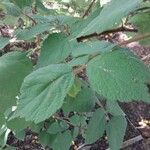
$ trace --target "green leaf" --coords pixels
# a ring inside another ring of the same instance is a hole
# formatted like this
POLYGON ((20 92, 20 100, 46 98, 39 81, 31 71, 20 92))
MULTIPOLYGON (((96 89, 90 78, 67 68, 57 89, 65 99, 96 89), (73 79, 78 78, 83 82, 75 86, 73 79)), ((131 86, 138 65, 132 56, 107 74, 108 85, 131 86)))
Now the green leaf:
POLYGON ((46 66, 51 64, 58 63, 64 61, 66 57, 70 54, 70 45, 68 40, 63 34, 59 33, 53 33, 55 34, 50 34, 47 39, 43 42, 43 44, 41 52, 37 66, 40 67, 46 66))
POLYGON ((72 137, 74 140, 77 136, 82 134, 83 137, 85 137, 85 130, 87 127, 87 121, 86 123, 87 117, 83 115, 77 115, 77 114, 69 118, 69 121, 75 126, 72 131, 72 137))
POLYGON ((103 110, 99 109, 97 109, 94 113, 91 119, 90 120, 90 121, 87 128, 85 140, 86 143, 90 144, 94 142, 99 139, 99 138, 103 136, 105 130, 105 126, 106 122, 105 119, 105 114, 103 110))
POLYGON ((11 0, 12 2, 21 8, 23 8, 27 6, 31 6, 32 4, 32 0, 11 0))
POLYGON ((93 92, 90 88, 86 87, 84 87, 84 89, 83 87, 79 93, 78 93, 76 97, 72 98, 74 97, 68 97, 70 96, 66 97, 66 98, 63 105, 62 110, 63 108, 64 112, 76 111, 77 112, 87 112, 93 108, 95 104, 95 102, 93 96, 93 92))
MULTIPOLYGON (((131 24, 132 22, 134 26, 135 25, 138 30, 138 32, 142 34, 147 33, 149 32, 150 34, 150 27, 149 29, 150 23, 149 22, 150 18, 149 20, 150 16, 150 12, 143 12, 139 13, 135 15, 129 20, 131 24)), ((148 39, 145 39, 139 42, 142 44, 146 45, 150 45, 150 38, 146 38, 148 39)))
POLYGON ((39 133, 39 141, 42 145, 51 147, 51 146, 55 139, 57 135, 53 134, 50 134, 44 131, 43 131, 39 133))
POLYGON ((137 27, 139 32, 142 33, 150 32, 149 26, 149 22, 150 14, 149 12, 142 12, 140 13, 139 13, 135 15, 129 20, 130 22, 131 23, 132 23, 137 27))
POLYGON ((126 49, 119 48, 115 48, 110 52, 103 54, 100 55, 91 60, 88 64, 87 71, 88 77, 91 84, 91 87, 99 94, 107 99, 111 101, 117 101, 117 100, 121 101, 142 100, 149 102, 150 100, 150 94, 148 93, 148 89, 147 85, 150 80, 150 71, 142 62, 126 49))
POLYGON ((68 64, 73 67, 76 66, 83 65, 87 63, 89 59, 89 57, 87 54, 86 56, 82 56, 72 59, 68 64))
POLYGON ((4 37, 0 37, 0 49, 4 48, 8 43, 9 45, 9 40, 11 39, 4 37))
POLYGON ((55 150, 69 150, 69 148, 71 145, 72 137, 70 132, 69 131, 65 131, 67 132, 57 134, 57 135, 53 143, 52 144, 52 148, 55 150))
POLYGON ((30 120, 35 122, 36 123, 43 121, 48 118, 56 112, 62 105, 64 100, 74 81, 74 76, 72 72, 72 69, 67 65, 63 64, 59 64, 57 65, 50 65, 39 69, 33 72, 25 78, 21 88, 21 94, 18 107, 17 108, 16 115, 13 116, 15 116, 26 117, 24 118, 28 121, 30 120))
POLYGON ((75 98, 77 94, 81 91, 81 84, 80 80, 76 78, 76 80, 75 80, 73 85, 68 93, 68 94, 70 97, 74 97, 75 98))
POLYGON ((70 122, 76 126, 80 126, 83 127, 87 126, 86 119, 87 121, 87 117, 83 115, 76 115, 78 114, 75 115, 71 117, 70 116, 70 120, 69 118, 70 122))
POLYGON ((20 8, 16 5, 12 3, 8 2, 3 2, 4 5, 7 11, 7 14, 17 17, 21 15, 21 13, 22 13, 20 8))
POLYGON ((18 40, 29 40, 33 38, 39 34, 43 33, 43 32, 48 30, 53 27, 49 24, 51 23, 40 23, 27 29, 23 29, 23 30, 16 31, 16 33, 15 33, 18 40))
POLYGON ((125 116, 124 112, 123 111, 118 104, 118 102, 114 101, 110 101, 108 100, 107 102, 106 109, 110 114, 114 116, 118 116, 122 115, 125 116))
POLYGON ((62 122, 58 123, 60 122, 55 122, 51 124, 47 130, 48 133, 51 134, 57 134, 61 132, 66 130, 68 127, 68 126, 66 123, 62 122))
MULTIPOLYGON (((15 131, 15 137, 21 140, 24 140, 25 136, 25 129, 24 131, 25 127, 23 130, 15 131)), ((27 126, 26 127, 27 129, 27 126)))
MULTIPOLYGON (((16 105, 16 96, 19 94, 19 90, 23 81, 23 80, 27 74, 28 75, 31 71, 32 69, 32 65, 30 61, 26 56, 25 53, 19 52, 12 52, 6 54, 1 57, 0 58, 0 109, 1 107, 0 112, 1 116, 5 112, 8 107, 9 109, 12 105, 16 105)), ((0 121, 1 123, 1 118, 0 121)))
POLYGON ((116 116, 112 118, 108 123, 106 127, 107 137, 108 135, 109 146, 111 150, 120 150, 120 148, 122 144, 124 137, 127 125, 126 118, 123 116, 116 116))
POLYGON ((78 36, 78 37, 86 35, 93 33, 100 33, 109 29, 111 29, 117 26, 118 26, 121 21, 123 17, 127 16, 129 13, 134 11, 139 5, 141 1, 142 0, 125 0, 127 1, 121 0, 110 0, 112 1, 107 4, 106 4, 98 16, 93 19, 83 30, 78 36))
POLYGON ((41 122, 37 124, 33 123, 30 125, 30 127, 33 132, 40 133, 43 128, 45 124, 44 123, 46 122, 41 122))
POLYGON ((32 123, 30 122, 25 121, 23 118, 16 118, 14 119, 13 119, 7 122, 7 127, 13 131, 16 132, 18 132, 24 129, 30 125, 32 123))
POLYGON ((73 23, 70 27, 71 37, 74 38, 83 31, 92 20, 98 16, 102 9, 103 8, 98 8, 100 9, 95 10, 92 14, 85 19, 77 19, 77 21, 73 23))
POLYGON ((96 41, 92 42, 88 42, 76 43, 75 44, 73 47, 72 55, 73 57, 77 57, 87 55, 93 55, 99 53, 103 53, 109 51, 111 50, 109 49, 112 49, 115 45, 105 41, 96 41))

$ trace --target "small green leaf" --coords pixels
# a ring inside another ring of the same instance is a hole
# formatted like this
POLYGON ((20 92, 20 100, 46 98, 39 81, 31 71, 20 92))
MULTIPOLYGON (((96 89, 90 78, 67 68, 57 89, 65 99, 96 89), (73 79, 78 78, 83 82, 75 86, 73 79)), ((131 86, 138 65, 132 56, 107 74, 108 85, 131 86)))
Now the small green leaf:
POLYGON ((56 63, 59 63, 65 60, 65 57, 66 59, 68 55, 69 57, 70 51, 70 45, 68 40, 63 34, 59 33, 53 33, 55 34, 50 34, 43 43, 42 49, 41 52, 38 63, 37 64, 38 67, 41 67, 56 63))
POLYGON ((39 141, 42 145, 51 147, 51 146, 55 139, 57 135, 53 134, 50 134, 44 131, 43 131, 39 133, 39 141))
POLYGON ((122 144, 124 137, 127 125, 126 118, 123 116, 114 116, 108 123, 106 129, 107 134, 109 143, 109 146, 111 150, 119 150, 122 144))
POLYGON ((70 116, 70 121, 73 125, 78 126, 84 127, 87 126, 86 119, 87 121, 87 117, 83 115, 75 115, 71 117, 70 116))
POLYGON ((125 116, 124 112, 123 111, 120 107, 116 101, 111 101, 107 100, 106 110, 111 114, 114 116, 118 116, 122 115, 125 116))
MULTIPOLYGON (((25 136, 25 130, 23 129, 24 130, 16 131, 15 132, 15 137, 21 140, 24 140, 25 136)), ((27 126, 26 127, 27 129, 27 126)))
POLYGON ((62 108, 64 111, 65 112, 75 111, 78 112, 87 112, 93 108, 95 104, 95 102, 93 96, 93 92, 90 88, 86 87, 83 87, 81 91, 77 94, 77 96, 73 98, 74 97, 68 97, 70 96, 66 97, 66 98, 64 102, 64 104, 62 108))
POLYGON ((55 122, 51 124, 47 130, 48 133, 51 134, 57 134, 61 132, 66 130, 68 127, 69 126, 65 123, 63 122, 57 123, 59 122, 55 122))
POLYGON ((28 121, 30 120, 35 122, 36 123, 43 121, 48 118, 56 112, 62 105, 64 100, 74 81, 74 76, 72 72, 72 68, 65 64, 60 64, 56 65, 50 65, 39 69, 33 72, 25 78, 21 88, 21 94, 19 102, 17 109, 16 114, 14 114, 14 118, 16 116, 24 117, 28 121))
POLYGON ((57 134, 57 135, 53 143, 52 144, 52 148, 55 150, 69 150, 69 148, 71 145, 72 137, 70 132, 69 131, 65 131, 67 132, 57 134))
POLYGON ((91 84, 91 86, 97 93, 101 95, 108 100, 113 101, 117 101, 117 100, 121 101, 142 100, 148 102, 150 101, 150 94, 148 93, 148 89, 147 85, 150 80, 150 72, 149 68, 145 66, 142 62, 126 49, 118 48, 116 48, 111 51, 107 53, 102 54, 94 58, 88 63, 87 72, 89 80, 91 84))
POLYGON ((105 125, 106 123, 105 118, 105 114, 103 110, 97 109, 94 113, 91 119, 90 120, 90 121, 87 128, 85 140, 86 143, 90 144, 94 142, 99 139, 99 138, 103 136, 105 129, 105 125))
POLYGON ((81 84, 80 80, 76 79, 73 85, 69 91, 68 94, 69 96, 75 98, 77 94, 81 91, 81 84))

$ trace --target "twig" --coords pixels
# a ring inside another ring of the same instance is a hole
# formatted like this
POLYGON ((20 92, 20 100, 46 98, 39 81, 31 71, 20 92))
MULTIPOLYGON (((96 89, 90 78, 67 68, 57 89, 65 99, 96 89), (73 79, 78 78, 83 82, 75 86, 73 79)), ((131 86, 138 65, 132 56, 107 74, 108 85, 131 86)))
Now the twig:
POLYGON ((146 59, 150 58, 150 54, 147 55, 142 58, 142 60, 146 60, 146 59))
POLYGON ((37 22, 31 17, 23 12, 22 13, 23 15, 30 19, 33 23, 33 24, 37 24, 37 22))
MULTIPOLYGON (((123 149, 132 145, 135 143, 140 141, 144 139, 143 138, 140 134, 139 136, 137 136, 124 142, 123 143, 121 147, 121 149, 123 149)), ((84 144, 80 146, 80 148, 79 146, 77 150, 87 150, 85 149, 89 150, 92 146, 92 143, 91 145, 87 144, 88 145, 84 144)), ((105 150, 110 150, 110 148, 109 148, 105 150)))
POLYGON ((110 33, 125 32, 138 32, 138 30, 133 28, 129 28, 125 26, 123 26, 113 29, 108 30, 100 33, 98 34, 99 33, 94 33, 87 35, 79 37, 77 39, 78 42, 82 42, 84 40, 89 39, 94 37, 98 37, 102 35, 110 34, 110 33))
MULTIPOLYGON (((145 39, 145 38, 149 38, 150 37, 150 33, 145 33, 147 34, 139 35, 138 35, 128 40, 124 41, 121 43, 115 46, 123 46, 127 44, 131 44, 130 43, 145 39)), ((85 69, 86 69, 87 65, 84 65, 80 66, 81 67, 75 69, 74 72, 75 76, 76 75, 80 73, 85 69)), ((149 57, 149 56, 148 55, 148 57, 149 57)))
MULTIPOLYGON (((122 149, 134 144, 135 143, 140 141, 144 139, 143 138, 140 134, 139 136, 135 137, 124 142, 123 143, 121 147, 121 149, 122 149)), ((110 150, 110 148, 109 148, 105 150, 110 150)))
POLYGON ((124 41, 117 46, 121 46, 129 44, 133 42, 139 41, 150 37, 150 33, 146 33, 142 35, 138 35, 128 40, 124 41))
POLYGON ((96 0, 93 0, 88 7, 84 13, 82 17, 83 19, 86 15, 87 17, 92 7, 96 0))

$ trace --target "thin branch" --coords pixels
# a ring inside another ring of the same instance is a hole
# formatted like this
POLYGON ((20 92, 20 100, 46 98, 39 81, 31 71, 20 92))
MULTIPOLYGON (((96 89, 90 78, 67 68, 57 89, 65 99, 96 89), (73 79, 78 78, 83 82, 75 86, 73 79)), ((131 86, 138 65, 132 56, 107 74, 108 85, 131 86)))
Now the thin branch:
MULTIPOLYGON (((143 138, 140 134, 139 136, 137 136, 124 142, 123 143, 121 147, 121 149, 123 149, 132 145, 138 142, 143 140, 143 138)), ((89 150, 92 146, 92 144, 84 144, 80 146, 76 149, 79 150, 89 150)), ((110 150, 110 148, 109 148, 105 150, 110 150)))
POLYGON ((133 42, 139 41, 150 37, 150 33, 144 33, 146 34, 138 35, 128 40, 124 41, 117 46, 121 46, 129 44, 133 42))
MULTIPOLYGON (((123 143, 121 147, 121 149, 123 149, 134 144, 135 143, 140 141, 144 139, 143 138, 140 134, 139 136, 137 136, 124 142, 123 143)), ((110 150, 110 148, 109 148, 105 150, 110 150)))
MULTIPOLYGON (((147 34, 139 35, 138 35, 128 40, 121 42, 123 43, 118 44, 118 46, 123 46, 127 44, 131 44, 130 43, 145 39, 150 37, 150 33, 145 33, 147 34)), ((80 73, 85 69, 86 69, 87 65, 83 65, 78 68, 74 69, 74 74, 76 75, 80 73)))
POLYGON ((77 39, 78 42, 81 42, 87 39, 93 38, 94 37, 98 37, 102 35, 105 35, 113 33, 122 32, 138 32, 138 30, 133 28, 129 28, 125 26, 123 26, 113 29, 108 30, 100 33, 99 34, 97 33, 93 33, 88 35, 82 36, 78 38, 77 39))
POLYGON ((103 109, 105 113, 106 119, 108 122, 110 119, 110 118, 108 114, 108 113, 103 105, 97 97, 98 96, 95 96, 96 102, 99 107, 103 109))
POLYGON ((88 7, 84 13, 82 17, 83 19, 86 15, 87 17, 90 11, 93 6, 93 4, 94 4, 96 0, 93 0, 88 7))
POLYGON ((28 18, 30 19, 28 20, 30 20, 34 23, 32 24, 37 24, 37 23, 32 17, 28 15, 23 12, 21 13, 28 18))
POLYGON ((141 59, 144 60, 149 59, 150 58, 150 54, 149 54, 145 56, 141 59))

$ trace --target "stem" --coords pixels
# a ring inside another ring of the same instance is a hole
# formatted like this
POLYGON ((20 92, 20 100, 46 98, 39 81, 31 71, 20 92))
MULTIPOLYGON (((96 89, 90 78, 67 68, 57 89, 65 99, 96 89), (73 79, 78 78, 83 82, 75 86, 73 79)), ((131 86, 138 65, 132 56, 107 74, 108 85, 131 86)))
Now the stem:
POLYGON ((78 38, 77 39, 78 42, 82 42, 84 40, 89 39, 95 37, 99 37, 99 36, 113 33, 122 32, 137 32, 138 30, 133 28, 129 28, 125 26, 123 26, 113 29, 108 30, 98 34, 99 33, 93 33, 88 35, 82 36, 78 38))
POLYGON ((109 115, 108 114, 108 113, 103 105, 97 97, 98 96, 95 96, 96 102, 100 108, 102 108, 105 112, 106 117, 106 121, 109 121, 110 119, 109 115))
POLYGON ((21 13, 28 18, 30 19, 28 20, 30 20, 34 23, 32 24, 36 24, 36 21, 31 17, 23 12, 21 13))
POLYGON ((82 17, 83 19, 86 15, 87 17, 92 7, 96 0, 93 0, 90 4, 87 9, 84 13, 82 17))
MULTIPOLYGON (((145 39, 150 37, 150 33, 146 33, 142 35, 138 35, 128 40, 121 42, 123 43, 118 44, 118 46, 123 46, 131 43, 134 42, 145 39)), ((75 76, 76 75, 80 73, 85 69, 86 69, 87 65, 84 65, 80 66, 81 67, 75 69, 74 72, 75 76)))

